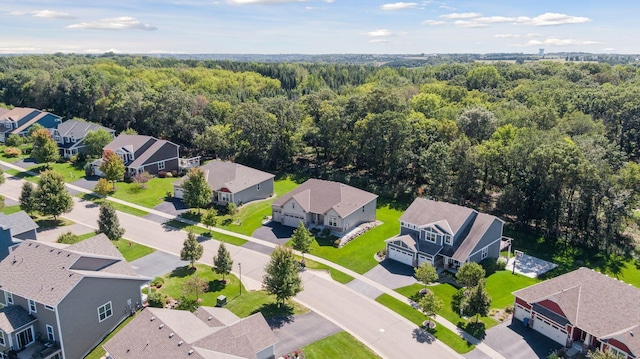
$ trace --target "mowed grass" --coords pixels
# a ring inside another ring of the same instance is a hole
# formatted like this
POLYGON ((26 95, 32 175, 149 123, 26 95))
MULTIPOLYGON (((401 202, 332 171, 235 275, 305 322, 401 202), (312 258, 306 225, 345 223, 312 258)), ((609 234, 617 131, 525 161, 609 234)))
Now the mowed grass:
POLYGON ((162 225, 165 226, 180 230, 191 231, 196 234, 223 242, 231 244, 238 246, 241 246, 247 242, 247 240, 230 235, 213 231, 197 226, 188 224, 184 222, 177 220, 169 220, 162 225))
MULTIPOLYGON (((108 201, 116 210, 136 216, 143 217, 150 213, 136 208, 135 208, 112 201, 108 201)), ((105 199, 94 194, 81 193, 77 195, 78 198, 98 204, 106 200, 105 199)))
POLYGON ((343 359, 370 359, 381 358, 362 343, 348 333, 346 332, 340 332, 303 347, 301 349, 306 359, 324 359, 328 358, 343 359))
POLYGON ((154 252, 156 250, 154 249, 122 238, 112 242, 121 253, 127 262, 131 262, 154 252))
POLYGON ((503 309, 508 306, 514 304, 514 297, 511 293, 520 289, 530 286, 539 282, 539 280, 518 274, 513 274, 509 271, 503 270, 504 271, 499 271, 489 276, 486 281, 486 289, 492 299, 491 308, 503 309))
POLYGON ((399 208, 394 202, 387 202, 378 206, 376 213, 377 220, 384 223, 379 225, 353 240, 341 248, 336 248, 329 244, 320 246, 316 240, 312 244, 311 254, 321 257, 343 266, 361 274, 365 273, 377 265, 378 263, 374 257, 377 251, 385 248, 385 240, 399 234, 399 218, 403 212, 403 207, 399 208))
MULTIPOLYGON (((387 294, 383 294, 375 299, 377 301, 410 321, 420 327, 426 319, 425 315, 412 307, 387 294)), ((456 333, 441 325, 436 321, 437 324, 435 329, 429 331, 432 335, 457 352, 461 354, 467 353, 476 347, 474 345, 468 342, 456 333)))
POLYGON ((84 177, 85 175, 84 167, 85 163, 83 162, 73 163, 69 162, 59 163, 54 162, 48 164, 48 168, 45 164, 37 164, 28 168, 28 170, 38 173, 40 173, 46 170, 52 170, 57 173, 61 174, 64 178, 65 182, 70 183, 78 180, 84 177))
POLYGON ((155 177, 145 184, 146 188, 140 188, 140 184, 135 183, 117 182, 116 185, 116 190, 109 196, 145 207, 152 208, 163 202, 167 196, 169 194, 173 192, 173 184, 178 178, 159 178, 155 177))
POLYGON ((5 214, 7 215, 19 212, 20 211, 21 211, 20 205, 14 205, 12 206, 8 206, 1 209, 0 208, 0 212, 5 214))
MULTIPOLYGON (((305 262, 306 268, 316 270, 325 270, 329 271, 330 275, 331 275, 332 279, 340 283, 345 284, 350 282, 355 278, 343 272, 336 269, 315 261, 305 258, 305 262)), ((298 259, 302 259, 299 256, 298 259)))

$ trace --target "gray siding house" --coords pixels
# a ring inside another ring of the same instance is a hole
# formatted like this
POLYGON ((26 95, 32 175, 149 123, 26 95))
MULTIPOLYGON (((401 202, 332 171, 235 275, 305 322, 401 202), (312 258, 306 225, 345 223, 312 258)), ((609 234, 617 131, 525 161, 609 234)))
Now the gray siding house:
MULTIPOLYGON (((266 199, 272 196, 274 192, 274 175, 256 169, 232 162, 213 160, 199 167, 204 171, 206 180, 213 192, 212 202, 223 205, 230 202, 233 202, 239 205, 256 200, 266 199)), ((184 177, 174 183, 174 197, 182 199, 184 191, 182 185, 184 177)))
POLYGON ((109 359, 134 358, 144 359, 167 358, 194 358, 198 359, 221 358, 270 359, 275 357, 275 346, 277 339, 261 313, 257 313, 241 320, 225 308, 199 307, 195 312, 149 307, 140 312, 137 316, 103 346, 109 359))
POLYGON ((46 112, 31 108, 17 107, 11 110, 0 108, 0 142, 5 142, 9 135, 14 134, 25 136, 27 133, 30 127, 37 123, 48 129, 52 129, 62 122, 62 117, 46 112))
POLYGON ((36 240, 37 233, 36 231, 39 227, 26 212, 22 211, 8 215, 0 212, 0 260, 1 260, 8 256, 11 250, 26 239, 36 240))
MULTIPOLYGON (((148 172, 154 175, 161 171, 170 172, 179 170, 179 146, 171 142, 154 138, 150 136, 121 134, 105 147, 104 150, 112 150, 123 159, 126 169, 126 176, 131 177, 143 172, 148 172)), ((94 174, 102 176, 99 168, 102 163, 102 159, 98 159, 91 164, 94 174)))
POLYGON ((313 225, 328 228, 337 233, 343 234, 363 223, 375 221, 376 217, 376 209, 377 195, 341 183, 316 179, 310 179, 272 203, 272 220, 291 227, 298 227, 300 220, 307 226, 313 225))
POLYGON ((386 240, 388 258, 413 266, 419 266, 425 261, 437 266, 455 269, 467 262, 479 262, 486 258, 498 258, 500 249, 504 221, 496 217, 462 206, 420 198, 416 198, 400 218, 400 235, 386 240))
POLYGON ((61 155, 66 158, 84 152, 85 145, 84 140, 88 132, 97 131, 101 129, 111 134, 112 139, 115 135, 115 130, 110 129, 95 123, 75 120, 67 120, 60 124, 54 129, 50 129, 52 136, 58 145, 61 155))
POLYGON ((0 354, 6 355, 15 354, 22 357, 59 358, 82 358, 142 303, 141 287, 151 279, 137 275, 105 235, 101 234, 70 246, 26 240, 13 250, 10 256, 0 262, 0 301, 3 307, 0 311, 0 354))

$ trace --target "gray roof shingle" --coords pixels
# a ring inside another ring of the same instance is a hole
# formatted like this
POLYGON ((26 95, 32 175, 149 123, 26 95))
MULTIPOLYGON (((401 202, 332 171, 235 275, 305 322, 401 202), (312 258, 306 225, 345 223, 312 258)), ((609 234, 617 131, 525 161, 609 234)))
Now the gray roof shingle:
POLYGON ((11 229, 11 233, 13 237, 14 236, 39 228, 39 227, 28 214, 24 211, 20 211, 15 213, 7 215, 3 213, 0 213, 0 226, 11 229))
POLYGON ((3 273, 0 282, 2 289, 23 297, 28 298, 45 305, 55 306, 86 276, 98 276, 108 278, 120 278, 144 282, 151 279, 136 274, 120 253, 107 248, 114 245, 103 235, 98 235, 77 244, 63 248, 45 243, 29 240, 24 241, 7 257, 0 262, 0 273, 3 273), (104 248, 106 253, 98 253, 100 248, 104 248))
POLYGON ((347 185, 337 182, 314 179, 309 179, 293 190, 272 202, 273 206, 284 206, 292 197, 301 205, 306 212, 324 214, 333 209, 343 218, 376 199, 378 196, 372 193, 347 185))
POLYGON ((0 330, 6 333, 12 333, 16 330, 28 324, 37 320, 36 318, 31 315, 27 310, 18 305, 13 305, 0 309, 0 330))
POLYGON ((63 122, 57 126, 57 130, 60 136, 64 136, 68 137, 72 136, 76 139, 83 139, 89 132, 93 131, 97 131, 101 129, 110 132, 114 132, 114 130, 108 128, 100 125, 96 123, 75 120, 71 119, 63 122))
MULTIPOLYGON (((213 191, 218 191, 224 188, 228 189, 231 193, 236 193, 248 188, 256 185, 276 176, 272 174, 239 164, 225 161, 213 160, 199 167, 205 172, 207 182, 213 191)), ((175 182, 174 186, 179 186, 185 181, 184 177, 175 182)))
POLYGON ((634 335, 628 334, 640 326, 640 289, 634 287, 590 269, 584 267, 512 293, 517 297, 531 304, 547 300, 557 303, 564 315, 573 325, 594 335, 599 338, 606 338, 615 337, 620 340, 626 340, 626 344, 636 355, 640 353, 640 332, 634 335))

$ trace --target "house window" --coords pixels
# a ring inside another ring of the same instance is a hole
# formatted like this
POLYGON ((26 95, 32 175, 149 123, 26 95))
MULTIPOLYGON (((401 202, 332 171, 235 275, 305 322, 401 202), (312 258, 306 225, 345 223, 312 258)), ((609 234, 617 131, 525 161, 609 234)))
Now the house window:
POLYGON ((37 313, 36 302, 32 300, 29 299, 28 301, 29 309, 29 313, 37 313))
POLYGON ((11 123, 9 122, 5 122, 5 128, 11 128, 11 123))
POLYGON ((488 247, 484 247, 481 252, 481 259, 484 259, 488 257, 488 247))
POLYGON ((162 170, 165 169, 165 162, 163 161, 161 162, 159 162, 158 165, 158 170, 162 170))
POLYGON ((5 338, 4 335, 3 331, 0 330, 0 345, 2 346, 6 346, 5 338))
POLYGON ((47 309, 51 311, 55 311, 55 308, 51 306, 46 305, 44 306, 46 310, 47 309))
POLYGON ((13 305, 14 303, 13 297, 12 293, 8 292, 5 292, 5 303, 8 305, 13 305))
POLYGON ((452 237, 449 235, 444 235, 444 238, 445 244, 450 245, 452 244, 452 237))
POLYGON ((337 227, 337 218, 332 216, 330 216, 328 221, 328 225, 333 227, 337 227))
POLYGON ((112 316, 113 312, 112 311, 112 307, 111 302, 109 302, 98 308, 99 320, 101 322, 112 316))
POLYGON ((295 203, 292 203, 292 209, 295 209, 295 203))
POLYGON ((68 143, 69 142, 69 138, 65 136, 64 139, 64 143, 68 143))
POLYGON ((52 326, 48 325, 46 325, 47 339, 52 342, 55 341, 54 329, 52 326))
POLYGON ((365 212, 365 208, 363 205, 362 210, 362 212, 365 212))
POLYGON ((61 137, 59 136, 55 136, 55 141, 57 142, 61 142, 61 137))
POLYGON ((433 231, 432 229, 428 228, 423 231, 425 240, 433 243, 437 243, 441 238, 441 236, 440 234, 433 231))

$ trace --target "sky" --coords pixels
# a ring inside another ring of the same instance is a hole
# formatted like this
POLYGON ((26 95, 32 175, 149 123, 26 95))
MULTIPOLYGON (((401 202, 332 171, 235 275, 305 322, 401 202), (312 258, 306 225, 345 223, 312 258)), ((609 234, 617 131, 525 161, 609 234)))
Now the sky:
POLYGON ((635 54, 640 53, 640 41, 636 38, 640 31, 640 0, 495 0, 441 1, 407 0, 402 2, 367 0, 44 0, 0 0, 0 53, 83 53, 99 54, 111 51, 118 53, 237 54, 380 54, 489 53, 502 52, 535 53, 542 47, 547 52, 577 52, 635 54))

